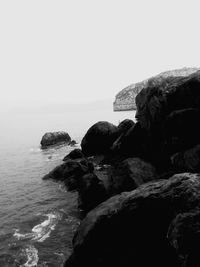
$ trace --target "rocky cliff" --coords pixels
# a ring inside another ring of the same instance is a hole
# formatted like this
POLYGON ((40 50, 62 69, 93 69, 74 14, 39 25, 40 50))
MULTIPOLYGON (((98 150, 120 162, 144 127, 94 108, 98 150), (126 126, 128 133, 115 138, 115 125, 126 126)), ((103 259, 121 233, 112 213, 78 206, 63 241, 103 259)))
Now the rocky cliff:
POLYGON ((114 111, 118 111, 135 110, 136 108, 135 98, 138 93, 144 88, 145 88, 149 80, 153 78, 154 79, 159 79, 168 77, 173 76, 171 77, 182 76, 186 76, 191 74, 199 70, 199 68, 181 68, 183 69, 179 69, 167 71, 161 73, 155 76, 138 83, 132 84, 122 90, 116 95, 115 100, 113 104, 113 107, 114 111))

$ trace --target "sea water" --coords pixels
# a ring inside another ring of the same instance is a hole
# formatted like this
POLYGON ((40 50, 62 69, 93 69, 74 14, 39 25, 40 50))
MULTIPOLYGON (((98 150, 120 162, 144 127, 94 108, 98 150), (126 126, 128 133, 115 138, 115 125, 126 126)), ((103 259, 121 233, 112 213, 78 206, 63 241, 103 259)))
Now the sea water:
POLYGON ((56 131, 63 130, 68 132, 72 138, 78 142, 77 147, 79 147, 80 142, 89 127, 99 120, 105 120, 117 124, 125 118, 129 118, 134 119, 134 112, 113 112, 112 108, 96 109, 85 111, 84 110, 55 112, 7 112, 0 114, 1 131, 0 132, 0 267, 29 267, 34 266, 47 267, 57 267, 62 266, 64 261, 68 258, 72 250, 72 238, 80 222, 77 206, 77 193, 67 192, 62 183, 58 183, 51 180, 42 180, 42 177, 63 161, 63 157, 70 152, 73 148, 69 146, 59 146, 51 148, 45 150, 41 150, 39 145, 42 135, 48 131, 56 131))

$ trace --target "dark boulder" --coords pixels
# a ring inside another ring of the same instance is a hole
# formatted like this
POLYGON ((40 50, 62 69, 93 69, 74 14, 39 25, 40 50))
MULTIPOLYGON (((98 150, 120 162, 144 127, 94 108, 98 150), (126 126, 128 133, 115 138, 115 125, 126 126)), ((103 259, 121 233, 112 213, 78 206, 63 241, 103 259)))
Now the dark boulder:
POLYGON ((84 156, 82 152, 82 150, 77 148, 77 149, 72 150, 69 154, 64 157, 63 161, 66 161, 70 159, 77 159, 84 158, 84 156))
POLYGON ((161 167, 161 169, 166 170, 170 168, 170 156, 175 153, 188 148, 193 145, 197 144, 199 139, 199 129, 198 125, 200 104, 200 70, 190 75, 179 77, 159 77, 151 79, 147 82, 145 88, 140 91, 136 98, 137 110, 136 117, 142 128, 146 133, 148 146, 148 150, 154 164, 161 167))
POLYGON ((82 150, 85 156, 91 156, 101 154, 106 154, 108 153, 111 146, 118 136, 118 127, 108 122, 104 121, 101 121, 96 123, 91 127, 89 129, 82 140, 81 145, 82 150))
POLYGON ((163 145, 161 146, 159 141, 160 137, 155 139, 154 143, 151 136, 148 133, 146 129, 142 128, 140 122, 136 122, 136 124, 129 129, 125 134, 120 136, 113 144, 111 148, 111 153, 112 157, 117 157, 121 160, 131 157, 137 157, 142 159, 150 163, 155 166, 160 173, 168 171, 171 167, 171 163, 169 155, 163 152, 163 145))
POLYGON ((108 197, 106 190, 102 182, 95 174, 91 173, 83 176, 79 179, 78 190, 78 207, 86 213, 97 206, 99 204, 107 199, 108 197))
POLYGON ((156 168, 149 163, 146 162, 139 158, 128 158, 120 163, 113 171, 112 186, 112 192, 113 194, 117 194, 126 191, 131 191, 141 185, 145 183, 156 179, 157 175, 156 168))
POLYGON ((167 116, 164 123, 163 133, 164 133, 165 144, 164 153, 171 155, 174 153, 188 149, 193 146, 199 143, 200 143, 200 110, 198 109, 190 108, 188 109, 178 110, 174 111, 167 116))
POLYGON ((90 212, 82 222, 74 238, 73 244, 74 250, 71 256, 64 266, 67 267, 80 267, 78 266, 98 267, 103 266, 108 267, 113 266, 118 267, 129 266, 144 267, 148 266, 163 267, 179 267, 181 256, 176 254, 176 251, 170 243, 168 236, 169 228, 171 223, 178 214, 188 212, 200 206, 200 176, 196 174, 182 173, 184 174, 175 175, 167 180, 162 180, 148 183, 131 192, 123 193, 109 199, 90 212))
POLYGON ((52 171, 51 170, 48 174, 44 175, 42 179, 45 180, 52 179, 58 181, 60 181, 64 179, 63 176, 64 171, 65 167, 65 164, 60 164, 62 165, 56 166, 52 171))
MULTIPOLYGON (((135 125, 135 124, 132 120, 126 119, 128 120, 123 120, 118 126, 118 137, 113 143, 111 147, 111 152, 117 154, 122 153, 123 149, 123 144, 133 130, 135 125)), ((126 149, 127 148, 124 148, 124 152, 126 149)), ((128 142, 130 141, 129 139, 128 142)))
POLYGON ((189 267, 196 267, 200 266, 200 255, 199 251, 200 245, 200 209, 198 208, 188 212, 184 213, 177 215, 177 216, 173 221, 170 226, 169 232, 168 233, 168 237, 177 254, 178 254, 181 260, 182 265, 180 266, 189 267))
POLYGON ((61 165, 55 168, 48 174, 43 177, 43 179, 53 179, 59 181, 64 181, 64 182, 66 186, 69 191, 76 190, 77 190, 78 186, 79 180, 83 175, 88 173, 93 172, 94 168, 93 169, 93 164, 84 159, 79 160, 81 161, 71 160, 69 160, 61 165))
POLYGON ((126 120, 121 121, 118 126, 118 130, 120 135, 126 133, 129 129, 135 125, 135 122, 134 121, 129 119, 124 119, 126 120))
POLYGON ((71 138, 67 132, 60 131, 58 132, 49 132, 44 134, 40 143, 41 144, 41 148, 46 148, 53 145, 59 145, 57 144, 68 143, 66 144, 70 143, 71 139, 71 138))
POLYGON ((147 135, 145 130, 142 129, 140 124, 139 122, 135 123, 132 127, 128 129, 128 131, 121 135, 113 144, 111 148, 111 150, 114 155, 117 154, 126 157, 134 157, 132 156, 141 157, 146 157, 148 153, 147 135))
POLYGON ((140 122, 142 127, 148 130, 157 130, 157 126, 162 125, 163 119, 172 112, 176 110, 191 108, 195 108, 199 109, 200 105, 200 70, 194 73, 185 77, 163 77, 153 78, 149 80, 145 88, 141 90, 139 94, 136 97, 137 112, 136 117, 140 122))
POLYGON ((172 165, 175 171, 178 172, 186 172, 184 171, 193 172, 200 172, 200 146, 199 144, 196 146, 191 148, 191 149, 181 152, 175 154, 171 157, 172 165))

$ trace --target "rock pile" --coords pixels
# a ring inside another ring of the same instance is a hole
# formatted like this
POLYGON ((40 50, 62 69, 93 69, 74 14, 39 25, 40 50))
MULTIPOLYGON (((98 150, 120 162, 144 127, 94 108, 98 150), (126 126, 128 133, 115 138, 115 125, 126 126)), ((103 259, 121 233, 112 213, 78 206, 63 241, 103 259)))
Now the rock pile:
POLYGON ((64 267, 79 267, 83 266, 96 267, 152 266, 157 267, 196 267, 200 266, 199 246, 200 241, 200 132, 200 71, 187 75, 178 77, 170 76, 150 80, 136 97, 137 111, 137 122, 126 120, 116 126, 106 122, 98 122, 89 129, 82 141, 81 145, 82 151, 74 151, 65 158, 65 162, 45 177, 64 181, 68 189, 78 191, 79 201, 79 206, 85 213, 85 217, 74 237, 73 244, 74 249, 72 254, 66 262, 64 267))

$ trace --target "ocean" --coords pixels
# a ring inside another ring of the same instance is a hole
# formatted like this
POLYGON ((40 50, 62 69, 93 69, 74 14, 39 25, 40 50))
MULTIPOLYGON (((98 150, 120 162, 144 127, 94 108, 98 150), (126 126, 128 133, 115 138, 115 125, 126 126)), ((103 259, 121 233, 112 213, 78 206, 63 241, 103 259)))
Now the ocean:
POLYGON ((70 152, 74 148, 67 146, 59 146, 43 150, 40 149, 40 142, 42 135, 46 132, 63 130, 68 132, 72 138, 78 142, 77 147, 79 147, 82 138, 90 126, 92 126, 96 121, 105 120, 117 124, 121 121, 126 118, 134 119, 135 112, 113 112, 112 107, 98 108, 93 106, 91 109, 66 111, 62 110, 58 111, 52 110, 38 112, 27 110, 5 112, 0 114, 0 123, 1 127, 0 136, 0 267, 29 267, 33 266, 44 267, 61 267, 72 251, 72 241, 73 235, 80 223, 79 214, 77 208, 77 193, 68 192, 62 184, 49 180, 42 180, 42 177, 62 162, 63 157, 70 152))

